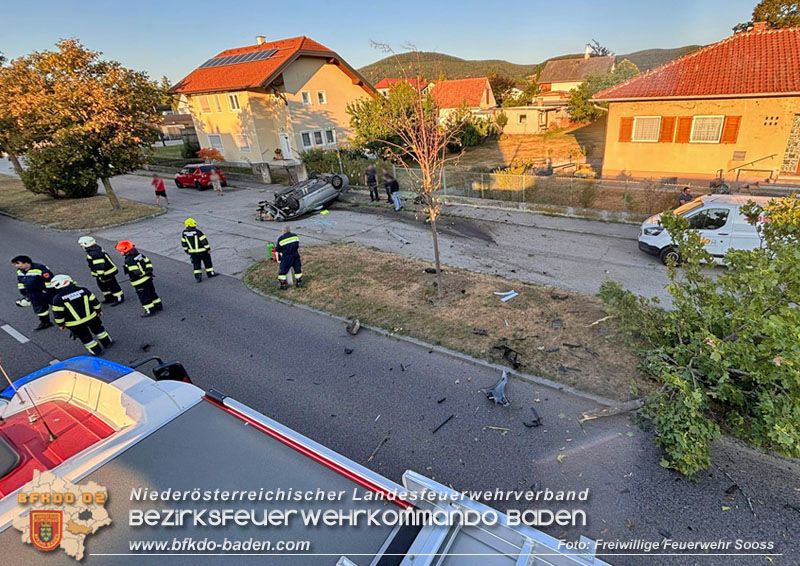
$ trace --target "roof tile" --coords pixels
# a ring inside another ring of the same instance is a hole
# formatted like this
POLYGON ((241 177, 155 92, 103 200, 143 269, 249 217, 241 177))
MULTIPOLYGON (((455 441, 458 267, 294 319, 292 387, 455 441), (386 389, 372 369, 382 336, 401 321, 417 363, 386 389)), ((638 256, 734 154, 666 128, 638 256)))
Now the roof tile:
POLYGON ((431 94, 440 108, 456 108, 465 104, 469 107, 480 107, 482 104, 482 99, 488 79, 485 76, 480 78, 473 78, 452 80, 448 80, 436 83, 432 89, 431 94))

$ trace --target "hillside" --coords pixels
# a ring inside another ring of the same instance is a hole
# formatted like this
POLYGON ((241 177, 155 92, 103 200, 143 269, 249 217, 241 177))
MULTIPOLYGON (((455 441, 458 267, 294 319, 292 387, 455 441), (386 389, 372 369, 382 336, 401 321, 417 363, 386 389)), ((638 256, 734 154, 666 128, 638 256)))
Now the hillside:
MULTIPOLYGON (((517 64, 502 60, 468 60, 449 55, 432 52, 400 53, 395 57, 390 56, 358 69, 367 79, 374 83, 385 77, 395 77, 399 75, 398 64, 406 68, 419 58, 420 73, 434 80, 441 75, 448 79, 486 76, 492 70, 504 75, 520 79, 536 73, 542 68, 547 61, 535 64, 517 64)), ((682 56, 700 47, 695 45, 669 49, 650 49, 617 55, 618 61, 628 58, 643 71, 648 70, 682 56)), ((547 59, 552 60, 582 56, 581 54, 568 54, 547 59)))

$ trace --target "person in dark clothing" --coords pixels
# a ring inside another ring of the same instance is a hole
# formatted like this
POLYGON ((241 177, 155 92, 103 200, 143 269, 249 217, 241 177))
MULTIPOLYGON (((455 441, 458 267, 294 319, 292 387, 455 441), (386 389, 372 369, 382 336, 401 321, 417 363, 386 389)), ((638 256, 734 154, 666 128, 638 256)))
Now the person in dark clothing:
POLYGON ((116 275, 119 270, 109 255, 97 244, 95 239, 89 236, 84 236, 78 239, 78 244, 85 250, 87 260, 91 274, 95 279, 98 287, 102 293, 104 297, 103 303, 113 306, 118 306, 124 302, 124 294, 119 284, 116 279, 116 275))
POLYGON ((31 306, 39 319, 39 324, 34 330, 42 330, 53 326, 50 317, 50 305, 52 297, 52 282, 53 274, 47 266, 33 262, 29 256, 20 255, 13 258, 11 262, 17 269, 18 289, 23 298, 15 303, 19 306, 31 306))
POLYGON ((185 228, 182 233, 181 240, 181 244, 183 249, 190 257, 193 266, 195 281, 199 283, 202 281, 202 265, 205 265, 205 269, 208 279, 217 276, 214 270, 210 254, 211 248, 206 236, 202 231, 197 228, 196 221, 192 218, 185 219, 185 228))
POLYGON ((152 316, 163 309, 162 299, 157 295, 153 282, 154 275, 152 263, 147 257, 136 249, 132 242, 125 240, 119 242, 116 246, 117 250, 124 255, 124 262, 123 269, 130 279, 131 284, 134 288, 145 312, 142 317, 152 316))
POLYGON ((67 274, 53 277, 53 287, 56 293, 52 301, 52 305, 55 322, 61 330, 69 329, 73 337, 79 340, 91 354, 97 356, 101 354, 104 348, 110 348, 113 343, 101 320, 103 314, 101 310, 100 304, 95 296, 89 289, 78 286, 67 274))
POLYGON ((378 183, 377 174, 373 165, 369 164, 365 172, 365 182, 370 192, 370 198, 371 202, 379 201, 378 188, 378 183))
POLYGON ((384 176, 384 180, 386 188, 395 207, 395 211, 398 211, 402 209, 402 206, 399 195, 399 184, 395 178, 387 172, 384 176))
POLYGON ((295 284, 298 288, 302 287, 302 274, 301 261, 299 253, 299 240, 298 236, 292 233, 289 226, 283 226, 282 235, 278 238, 276 248, 280 255, 279 273, 278 278, 281 290, 287 289, 287 274, 290 268, 294 268, 294 274, 295 284))
POLYGON ((679 207, 687 203, 692 201, 694 198, 691 192, 691 188, 687 186, 683 188, 679 196, 679 207))
POLYGON ((388 171, 385 167, 382 172, 382 177, 384 182, 384 186, 387 197, 387 202, 392 202, 392 198, 389 184, 386 179, 392 177, 388 171))

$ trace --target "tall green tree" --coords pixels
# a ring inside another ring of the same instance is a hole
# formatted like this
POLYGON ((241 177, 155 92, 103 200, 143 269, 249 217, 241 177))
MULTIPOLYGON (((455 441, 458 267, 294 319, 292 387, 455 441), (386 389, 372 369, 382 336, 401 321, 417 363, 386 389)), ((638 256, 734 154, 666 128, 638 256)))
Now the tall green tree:
POLYGON ((767 22, 771 28, 783 28, 800 26, 800 2, 788 2, 784 0, 763 0, 754 7, 751 21, 738 24, 732 29, 736 32, 745 31, 753 25, 753 22, 767 22))
POLYGON ((114 210, 122 209, 110 181, 111 176, 130 171, 142 165, 143 159, 142 149, 158 139, 156 130, 151 126, 157 117, 154 108, 159 102, 159 88, 144 73, 125 68, 119 62, 102 60, 99 53, 86 48, 78 40, 70 39, 57 42, 55 51, 36 52, 13 61, 0 75, 0 103, 7 103, 2 115, 11 120, 21 138, 19 148, 32 151, 35 147, 47 147, 52 155, 56 154, 59 144, 64 144, 72 152, 80 151, 81 155, 72 160, 102 182, 114 210))
POLYGON ((568 104, 568 111, 572 121, 577 122, 594 121, 602 115, 603 111, 597 109, 591 99, 596 93, 634 77, 640 73, 638 67, 628 59, 624 59, 610 72, 604 75, 597 75, 589 77, 575 89, 570 92, 570 98, 568 104))
POLYGON ((495 69, 491 69, 487 76, 495 98, 497 103, 500 104, 508 97, 512 89, 516 88, 516 81, 509 77, 500 73, 495 69))

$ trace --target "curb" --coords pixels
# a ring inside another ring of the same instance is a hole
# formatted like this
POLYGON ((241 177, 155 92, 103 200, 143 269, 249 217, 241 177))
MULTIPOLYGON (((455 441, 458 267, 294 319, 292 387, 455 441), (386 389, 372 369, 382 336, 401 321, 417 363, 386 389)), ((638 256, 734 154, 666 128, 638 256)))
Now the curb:
POLYGON ((99 230, 123 226, 136 223, 157 217, 166 213, 167 209, 162 207, 160 211, 147 216, 133 219, 123 222, 109 224, 90 228, 70 229, 56 228, 51 225, 42 224, 38 224, 16 216, 4 211, 0 210, 0 215, 4 216, 42 228, 56 232, 69 233, 93 232, 99 230))
MULTIPOLYGON (((610 407, 617 407, 639 402, 639 399, 623 402, 583 391, 542 377, 515 371, 505 366, 476 358, 441 346, 434 345, 412 337, 393 333, 382 328, 361 324, 361 328, 365 329, 380 335, 428 349, 455 359, 500 372, 506 371, 509 375, 528 382, 571 394, 596 403, 610 407)), ((264 298, 281 304, 328 317, 343 323, 350 323, 349 319, 329 312, 320 310, 298 302, 280 298, 255 288, 250 285, 242 279, 242 284, 252 292, 264 298)))

